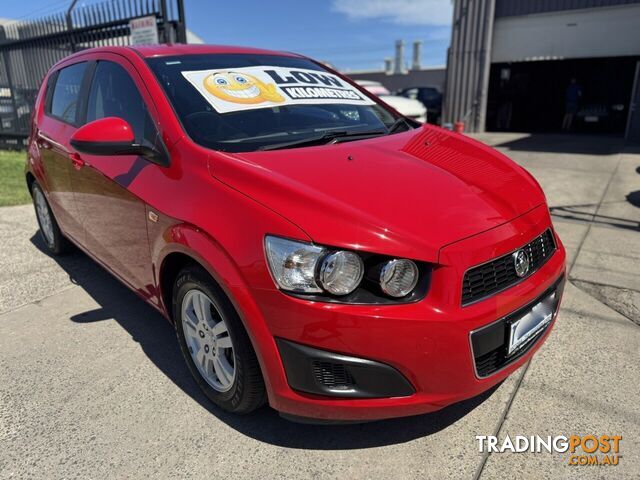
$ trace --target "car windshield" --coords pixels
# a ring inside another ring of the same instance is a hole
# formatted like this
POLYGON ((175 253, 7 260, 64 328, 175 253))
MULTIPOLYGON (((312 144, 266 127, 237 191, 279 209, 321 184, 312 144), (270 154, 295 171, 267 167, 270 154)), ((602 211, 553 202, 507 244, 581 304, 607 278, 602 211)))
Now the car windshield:
POLYGON ((391 132, 389 128, 396 123, 397 116, 372 100, 355 87, 329 72, 320 65, 308 59, 276 55, 232 54, 208 54, 150 58, 146 61, 161 84, 188 135, 197 143, 205 147, 221 151, 238 152, 284 148, 336 141, 336 137, 359 139, 391 132))

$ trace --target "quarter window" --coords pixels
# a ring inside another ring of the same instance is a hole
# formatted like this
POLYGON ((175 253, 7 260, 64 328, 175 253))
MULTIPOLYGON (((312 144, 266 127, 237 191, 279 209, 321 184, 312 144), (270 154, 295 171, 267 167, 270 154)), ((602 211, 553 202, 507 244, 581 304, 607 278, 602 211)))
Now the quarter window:
POLYGON ((51 102, 51 109, 50 114, 68 123, 75 124, 78 103, 82 80, 88 63, 82 62, 64 68, 59 71, 56 81, 51 102))
POLYGON ((99 61, 95 71, 88 99, 86 122, 108 117, 118 117, 127 121, 132 126, 137 144, 145 142, 155 145, 156 130, 143 99, 133 80, 123 67, 113 62, 107 61, 99 61))

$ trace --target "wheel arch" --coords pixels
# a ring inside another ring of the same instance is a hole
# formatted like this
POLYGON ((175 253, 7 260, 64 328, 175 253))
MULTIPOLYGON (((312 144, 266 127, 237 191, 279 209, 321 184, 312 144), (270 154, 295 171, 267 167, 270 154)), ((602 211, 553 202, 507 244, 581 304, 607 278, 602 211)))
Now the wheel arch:
POLYGON ((233 290, 235 286, 244 286, 240 273, 226 252, 221 245, 201 230, 188 224, 178 224, 169 228, 161 238, 169 240, 162 247, 156 257, 158 294, 168 318, 173 321, 171 308, 173 288, 175 280, 182 269, 190 265, 196 265, 204 269, 224 292, 241 316, 242 310, 236 300, 233 290))
POLYGON ((191 265, 199 266, 208 271, 210 270, 199 261, 195 257, 181 251, 173 251, 165 256, 160 266, 158 278, 159 292, 164 309, 170 320, 175 321, 173 318, 172 304, 173 290, 176 278, 183 269, 191 265))
MULTIPOLYGON (((267 392, 267 397, 272 398, 273 388, 269 372, 278 367, 274 363, 278 356, 275 340, 268 330, 261 313, 246 286, 238 283, 242 280, 234 276, 240 274, 236 269, 234 273, 228 265, 224 266, 215 263, 209 258, 205 258, 192 249, 194 238, 187 245, 180 243, 170 244, 158 265, 158 294, 163 304, 163 308, 168 319, 174 323, 172 306, 174 285, 178 274, 185 266, 196 265, 204 269, 225 294, 236 311, 249 337, 250 341, 257 356, 267 392)), ((200 235, 200 232, 191 231, 191 233, 200 235)), ((185 235, 180 238, 185 239, 185 235)))

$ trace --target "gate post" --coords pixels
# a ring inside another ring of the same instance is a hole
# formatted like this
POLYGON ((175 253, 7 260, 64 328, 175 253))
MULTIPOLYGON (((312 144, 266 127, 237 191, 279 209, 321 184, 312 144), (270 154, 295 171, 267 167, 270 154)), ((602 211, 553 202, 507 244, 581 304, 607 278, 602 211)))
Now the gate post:
POLYGON ((184 8, 184 0, 177 0, 178 17, 177 36, 177 42, 182 43, 187 43, 186 32, 186 26, 184 8))
POLYGON ((168 14, 167 5, 167 0, 161 0, 160 4, 161 8, 162 20, 162 39, 163 43, 170 43, 172 40, 172 35, 170 34, 168 14))
POLYGON ((73 30, 73 23, 72 19, 71 14, 78 0, 72 0, 72 1, 65 14, 66 20, 66 25, 69 36, 70 49, 73 54, 76 50, 75 40, 73 30))

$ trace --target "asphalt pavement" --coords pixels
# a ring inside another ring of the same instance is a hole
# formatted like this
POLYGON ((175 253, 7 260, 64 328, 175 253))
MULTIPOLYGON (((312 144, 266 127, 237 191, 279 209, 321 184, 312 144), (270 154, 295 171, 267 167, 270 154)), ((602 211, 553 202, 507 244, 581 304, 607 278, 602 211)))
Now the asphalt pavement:
POLYGON ((533 360, 496 388, 480 396, 429 415, 357 425, 314 426, 289 423, 267 407, 248 417, 230 416, 210 404, 197 388, 181 358, 171 325, 93 262, 80 253, 54 259, 43 252, 31 206, 0 207, 0 478, 392 478, 640 478, 640 150, 624 146, 618 138, 549 135, 485 134, 477 138, 498 148, 531 171, 545 190, 555 225, 568 251, 569 278, 560 315, 552 334, 533 360), (622 435, 618 466, 571 466, 568 453, 479 453, 476 435, 515 435, 622 435))

